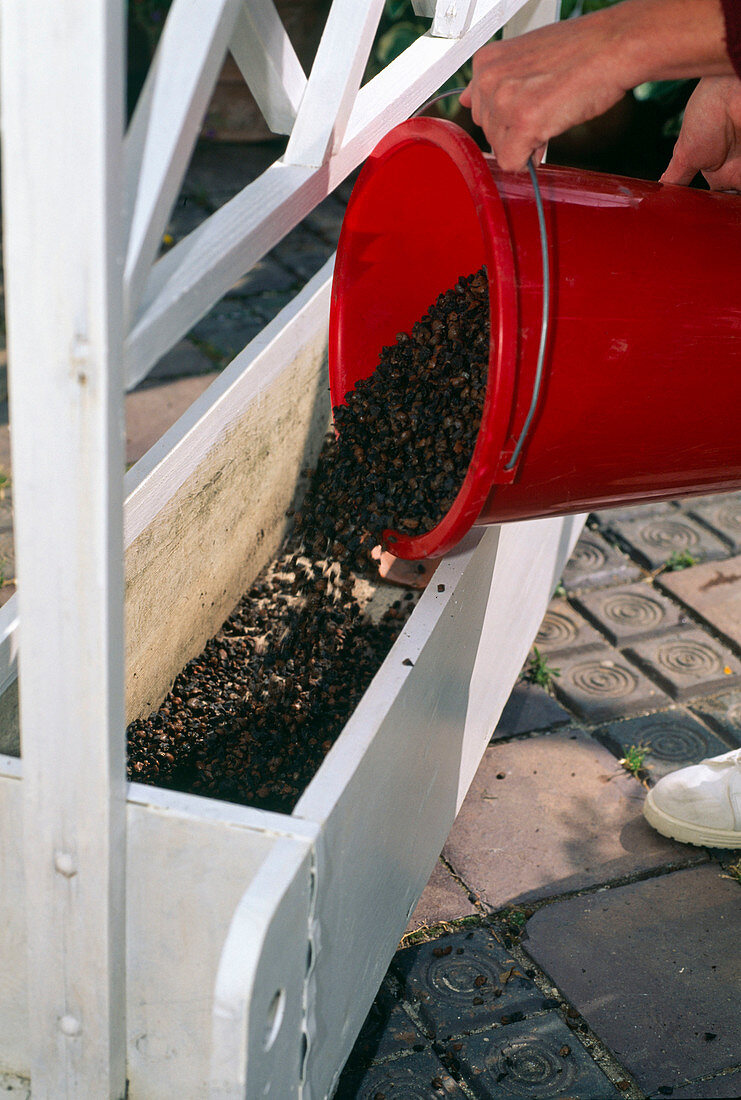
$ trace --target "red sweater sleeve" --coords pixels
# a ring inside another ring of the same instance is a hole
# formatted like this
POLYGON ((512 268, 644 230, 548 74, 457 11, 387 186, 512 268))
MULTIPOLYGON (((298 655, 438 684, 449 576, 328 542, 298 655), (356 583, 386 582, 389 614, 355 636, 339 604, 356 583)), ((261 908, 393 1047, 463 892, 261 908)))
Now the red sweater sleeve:
POLYGON ((737 75, 741 78, 741 0, 721 0, 726 26, 726 42, 728 53, 737 75))

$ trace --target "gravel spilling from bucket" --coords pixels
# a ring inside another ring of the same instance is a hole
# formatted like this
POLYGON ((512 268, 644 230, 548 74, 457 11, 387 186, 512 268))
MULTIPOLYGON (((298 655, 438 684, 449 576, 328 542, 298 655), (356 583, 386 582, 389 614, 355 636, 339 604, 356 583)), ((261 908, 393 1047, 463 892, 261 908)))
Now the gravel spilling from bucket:
POLYGON ((488 285, 485 267, 441 294, 409 334, 399 334, 395 344, 383 348, 375 372, 346 396, 346 404, 334 409, 337 445, 327 451, 316 472, 320 487, 314 509, 304 508, 297 521, 307 547, 315 554, 329 553, 361 569, 372 546, 382 543, 383 531, 394 528, 410 536, 430 531, 448 512, 466 476, 481 420, 486 387, 489 351, 488 285))
POLYGON ((183 669, 160 708, 148 718, 134 721, 128 729, 128 774, 131 779, 286 813, 292 809, 346 723, 398 635, 413 605, 413 594, 402 595, 377 623, 362 613, 355 591, 357 572, 368 566, 368 553, 390 526, 415 534, 433 527, 449 508, 465 477, 482 415, 489 352, 488 287, 484 268, 441 295, 411 331, 383 350, 375 374, 357 386, 334 416, 339 435, 327 441, 284 554, 263 573, 201 654, 183 669))

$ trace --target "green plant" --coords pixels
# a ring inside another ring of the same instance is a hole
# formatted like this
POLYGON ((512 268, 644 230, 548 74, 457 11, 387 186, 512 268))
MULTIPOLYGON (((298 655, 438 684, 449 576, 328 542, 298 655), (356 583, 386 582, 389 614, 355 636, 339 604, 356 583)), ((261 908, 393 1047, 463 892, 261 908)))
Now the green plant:
POLYGON ((650 750, 650 746, 640 745, 631 745, 626 752, 625 756, 619 761, 623 768, 636 778, 641 779, 644 771, 644 761, 646 756, 650 750))
POLYGON ((548 687, 554 678, 560 676, 560 670, 549 666, 547 662, 547 658, 539 651, 537 647, 533 647, 533 652, 527 668, 523 674, 522 678, 529 682, 537 684, 544 687, 548 687))
POLYGON ((728 873, 721 876, 723 877, 733 879, 741 885, 741 854, 733 861, 726 864, 724 869, 728 873))
POLYGON ((682 570, 698 564, 699 559, 686 550, 681 551, 677 550, 672 553, 664 565, 662 571, 668 572, 682 570))

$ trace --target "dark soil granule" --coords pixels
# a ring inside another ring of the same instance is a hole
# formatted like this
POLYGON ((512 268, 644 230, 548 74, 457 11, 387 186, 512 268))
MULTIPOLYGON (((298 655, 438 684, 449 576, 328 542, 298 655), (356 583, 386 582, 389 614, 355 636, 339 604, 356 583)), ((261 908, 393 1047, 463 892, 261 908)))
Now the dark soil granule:
POLYGON ((346 404, 333 409, 337 445, 327 451, 317 470, 318 491, 314 509, 304 508, 296 521, 306 546, 316 555, 329 553, 359 570, 365 566, 371 547, 383 543, 383 531, 393 529, 415 536, 431 530, 446 515, 466 476, 481 420, 487 381, 489 347, 488 282, 484 267, 438 297, 410 334, 400 333, 395 344, 382 349, 376 371, 346 395, 346 404))
POLYGON ((289 814, 348 720, 414 606, 410 599, 399 600, 377 624, 363 615, 353 593, 353 572, 366 566, 369 552, 389 526, 416 533, 433 527, 449 508, 465 476, 480 422, 485 391, 489 345, 487 276, 484 268, 441 295, 409 335, 401 333, 394 346, 383 349, 377 370, 348 396, 347 405, 334 411, 338 436, 328 439, 283 555, 262 574, 202 653, 183 669, 160 708, 148 718, 135 721, 128 728, 128 778, 289 814))

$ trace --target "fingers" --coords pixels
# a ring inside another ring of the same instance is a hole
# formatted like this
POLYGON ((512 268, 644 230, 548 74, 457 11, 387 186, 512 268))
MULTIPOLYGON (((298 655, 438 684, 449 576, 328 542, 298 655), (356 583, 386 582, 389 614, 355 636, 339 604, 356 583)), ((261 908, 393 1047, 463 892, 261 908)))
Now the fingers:
POLYGON ((465 108, 471 108, 472 104, 471 97, 471 87, 470 83, 465 89, 460 96, 459 101, 461 105, 465 108))
POLYGON ((699 170, 699 166, 684 156, 681 150, 675 149, 673 155, 667 168, 662 175, 659 182, 681 185, 689 185, 696 175, 699 170))

